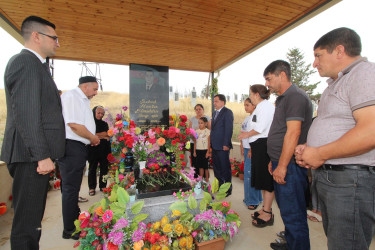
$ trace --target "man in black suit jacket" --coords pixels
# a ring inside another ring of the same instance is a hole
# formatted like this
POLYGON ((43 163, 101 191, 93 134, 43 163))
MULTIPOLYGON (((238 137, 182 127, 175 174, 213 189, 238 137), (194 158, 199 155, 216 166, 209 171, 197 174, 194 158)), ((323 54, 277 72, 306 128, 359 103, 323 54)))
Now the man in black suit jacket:
MULTIPOLYGON (((229 151, 232 147, 231 139, 233 132, 233 112, 229 109, 225 107, 226 99, 224 95, 219 94, 214 97, 214 103, 215 111, 213 115, 213 119, 211 125, 211 135, 210 139, 212 151, 212 156, 214 167, 214 172, 215 176, 218 180, 220 185, 227 182, 231 182, 231 166, 229 156, 229 151)), ((232 191, 232 187, 231 186, 226 195, 230 195, 232 191)))
POLYGON ((32 16, 25 19, 22 24, 21 30, 25 43, 25 49, 10 59, 6 68, 4 78, 7 107, 7 120, 1 155, 1 160, 7 163, 9 172, 13 179, 13 192, 14 216, 11 235, 11 249, 39 249, 39 241, 41 234, 41 222, 43 217, 48 189, 49 173, 54 170, 54 160, 64 155, 65 146, 65 130, 60 97, 55 83, 51 76, 47 65, 43 65, 47 57, 54 56, 56 50, 59 46, 55 30, 55 25, 39 17, 32 16))

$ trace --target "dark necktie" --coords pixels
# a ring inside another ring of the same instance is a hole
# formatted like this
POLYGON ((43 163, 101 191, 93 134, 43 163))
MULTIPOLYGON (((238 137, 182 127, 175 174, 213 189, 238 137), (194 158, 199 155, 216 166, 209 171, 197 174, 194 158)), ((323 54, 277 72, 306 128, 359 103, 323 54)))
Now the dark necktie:
POLYGON ((214 119, 215 121, 218 115, 219 115, 219 111, 215 111, 215 115, 214 119))

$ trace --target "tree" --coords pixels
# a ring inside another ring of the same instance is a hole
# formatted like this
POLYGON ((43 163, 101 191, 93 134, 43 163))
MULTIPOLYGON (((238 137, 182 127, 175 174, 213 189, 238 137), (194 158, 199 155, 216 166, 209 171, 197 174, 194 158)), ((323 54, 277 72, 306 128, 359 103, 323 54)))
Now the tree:
POLYGON ((290 64, 291 68, 291 82, 296 85, 300 88, 304 90, 311 100, 316 101, 320 99, 321 94, 313 94, 313 92, 316 88, 320 81, 312 84, 310 83, 309 79, 312 74, 316 73, 317 70, 311 69, 311 64, 305 65, 304 54, 297 48, 291 48, 287 54, 287 58, 290 64))

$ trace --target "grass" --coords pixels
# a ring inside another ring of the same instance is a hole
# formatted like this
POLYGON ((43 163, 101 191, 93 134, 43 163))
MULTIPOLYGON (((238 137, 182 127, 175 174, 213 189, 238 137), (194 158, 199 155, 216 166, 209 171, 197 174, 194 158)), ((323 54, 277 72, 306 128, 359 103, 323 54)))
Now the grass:
MULTIPOLYGON (((91 107, 99 105, 103 106, 108 109, 111 114, 114 115, 120 112, 123 106, 129 106, 129 94, 124 94, 113 92, 99 92, 98 95, 91 100, 91 107)), ((181 99, 177 103, 172 100, 169 100, 170 114, 184 114, 189 118, 195 115, 194 108, 195 104, 200 103, 205 107, 205 114, 211 117, 212 112, 211 109, 211 100, 197 98, 193 104, 190 97, 181 99)), ((235 141, 239 141, 237 138, 241 128, 241 124, 247 115, 244 110, 243 104, 241 103, 228 102, 226 106, 233 111, 234 117, 234 128, 232 140, 235 141)), ((3 140, 6 118, 6 108, 5 93, 4 89, 0 89, 0 149, 3 140)))

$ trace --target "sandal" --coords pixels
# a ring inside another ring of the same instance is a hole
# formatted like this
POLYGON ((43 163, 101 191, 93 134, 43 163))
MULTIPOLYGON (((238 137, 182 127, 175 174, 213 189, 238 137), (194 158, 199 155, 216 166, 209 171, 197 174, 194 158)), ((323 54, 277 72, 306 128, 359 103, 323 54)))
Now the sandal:
POLYGON ((88 199, 87 198, 79 197, 78 200, 78 202, 83 203, 84 202, 88 202, 88 199))
MULTIPOLYGON (((253 214, 251 214, 252 219, 254 219, 258 217, 259 217, 260 214, 259 211, 257 211, 253 214)), ((263 211, 264 205, 262 208, 263 212, 264 210, 263 211)), ((272 207, 271 210, 272 212, 272 207)))
MULTIPOLYGON (((258 205, 249 205, 247 208, 250 210, 254 210, 257 209, 258 205)), ((255 216, 255 213, 254 214, 255 216)))
POLYGON ((257 222, 255 224, 253 220, 252 224, 256 227, 261 228, 268 226, 272 226, 274 223, 274 214, 273 216, 272 211, 268 211, 262 210, 266 213, 271 214, 271 218, 267 221, 264 221, 264 220, 257 217, 253 219, 257 222))
POLYGON ((95 190, 89 190, 89 194, 90 196, 94 196, 96 194, 95 190))

